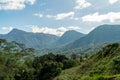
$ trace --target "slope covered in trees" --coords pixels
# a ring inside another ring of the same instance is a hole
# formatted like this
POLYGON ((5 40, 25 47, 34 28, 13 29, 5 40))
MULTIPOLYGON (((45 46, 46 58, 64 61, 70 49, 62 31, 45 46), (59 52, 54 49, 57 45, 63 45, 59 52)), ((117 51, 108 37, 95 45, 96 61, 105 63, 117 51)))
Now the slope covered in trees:
POLYGON ((72 67, 77 65, 78 63, 74 60, 69 58, 64 55, 57 54, 57 55, 52 54, 52 53, 41 56, 34 56, 34 49, 32 48, 25 48, 23 44, 18 43, 14 41, 10 42, 8 42, 4 39, 0 39, 0 80, 53 80, 53 78, 60 74, 62 70, 64 70, 72 67))
POLYGON ((62 74, 61 72, 60 76, 57 77, 53 80, 120 80, 120 44, 116 43, 112 43, 107 45, 103 48, 103 49, 95 54, 89 56, 88 55, 86 59, 82 61, 80 65, 77 67, 72 68, 67 70, 62 71, 62 74))
POLYGON ((18 43, 14 41, 10 42, 8 42, 4 39, 0 39, 0 80, 119 80, 120 78, 120 44, 116 43, 111 43, 102 48, 103 49, 96 53, 91 55, 88 55, 80 56, 76 54, 72 54, 71 57, 71 58, 66 57, 65 55, 57 54, 56 55, 51 53, 41 56, 34 56, 34 49, 32 48, 25 48, 23 44, 18 43))

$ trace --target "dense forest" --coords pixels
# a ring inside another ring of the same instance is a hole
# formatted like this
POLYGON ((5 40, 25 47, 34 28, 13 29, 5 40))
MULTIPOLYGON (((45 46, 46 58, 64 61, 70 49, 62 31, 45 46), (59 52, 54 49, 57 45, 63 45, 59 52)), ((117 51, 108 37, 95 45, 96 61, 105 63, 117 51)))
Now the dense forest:
POLYGON ((32 48, 25 48, 23 44, 18 43, 14 41, 10 42, 8 42, 4 39, 0 39, 0 80, 53 80, 53 78, 60 74, 62 70, 64 70, 78 65, 79 63, 79 61, 75 59, 77 57, 74 55, 72 55, 71 58, 66 57, 65 55, 57 54, 56 55, 51 53, 41 56, 35 56, 34 53, 34 49, 32 48))

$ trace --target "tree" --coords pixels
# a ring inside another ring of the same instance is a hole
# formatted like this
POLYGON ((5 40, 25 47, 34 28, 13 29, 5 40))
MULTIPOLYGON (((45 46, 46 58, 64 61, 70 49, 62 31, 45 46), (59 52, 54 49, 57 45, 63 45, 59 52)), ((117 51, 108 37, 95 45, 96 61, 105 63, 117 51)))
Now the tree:
POLYGON ((73 67, 77 65, 77 62, 74 60, 70 59, 68 60, 64 60, 63 63, 63 69, 67 69, 73 67))
POLYGON ((71 59, 76 60, 79 58, 79 55, 74 53, 72 54, 71 55, 71 59))
POLYGON ((62 69, 62 64, 61 63, 53 62, 54 61, 47 62, 47 60, 43 66, 43 68, 42 68, 40 73, 39 73, 37 78, 39 78, 39 80, 53 80, 53 78, 61 73, 62 69))
POLYGON ((7 40, 3 39, 0 39, 0 50, 3 50, 7 43, 7 40))
POLYGON ((58 53, 55 57, 55 60, 58 62, 63 62, 64 60, 68 60, 68 59, 65 55, 59 54, 58 53))
POLYGON ((112 67, 111 70, 113 74, 119 74, 120 72, 120 56, 115 57, 112 61, 112 65, 111 63, 112 67))

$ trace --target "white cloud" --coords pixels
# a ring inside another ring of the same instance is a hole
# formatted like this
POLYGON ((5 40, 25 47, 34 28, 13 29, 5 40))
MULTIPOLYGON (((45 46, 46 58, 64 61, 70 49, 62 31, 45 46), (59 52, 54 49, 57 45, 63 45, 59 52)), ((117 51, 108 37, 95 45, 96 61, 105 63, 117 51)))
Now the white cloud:
POLYGON ((43 16, 43 14, 39 13, 35 13, 34 16, 36 16, 40 18, 44 17, 43 16))
POLYGON ((35 2, 35 0, 0 0, 0 10, 16 10, 23 9, 27 6, 25 5, 28 4, 33 5, 35 2))
POLYGON ((72 20, 76 20, 76 21, 80 19, 77 17, 75 17, 75 12, 71 12, 73 11, 66 13, 61 13, 54 15, 44 15, 40 13, 36 13, 32 15, 36 16, 40 18, 44 17, 48 18, 52 18, 56 20, 62 20, 66 18, 68 18, 72 20))
POLYGON ((65 32, 69 30, 73 30, 80 31, 80 28, 78 26, 74 26, 64 27, 54 28, 42 27, 34 26, 34 24, 31 28, 33 33, 42 33, 51 34, 59 36, 63 35, 64 33, 65 32))
POLYGON ((34 33, 38 33, 39 32, 40 33, 51 34, 55 35, 60 36, 65 32, 67 31, 67 29, 63 27, 58 28, 56 29, 52 28, 44 27, 41 28, 37 26, 33 26, 32 29, 33 34, 34 33))
POLYGON ((9 32, 14 28, 12 27, 1 27, 0 30, 1 32, 0 33, 5 34, 9 32))
POLYGON ((120 0, 109 0, 109 3, 112 4, 113 4, 119 1, 120 0))
POLYGON ((75 9, 79 10, 80 9, 86 8, 91 6, 92 4, 88 2, 85 0, 76 0, 77 6, 75 6, 75 9))
POLYGON ((55 18, 57 20, 61 20, 67 18, 73 18, 75 14, 74 12, 69 12, 67 13, 62 13, 55 15, 48 15, 45 17, 50 18, 55 18))
POLYGON ((111 22, 116 22, 120 21, 120 12, 110 12, 106 14, 102 14, 100 15, 97 11, 96 13, 87 15, 82 17, 83 22, 98 22, 107 21, 107 20, 111 22))
POLYGON ((80 32, 81 28, 77 26, 70 26, 66 28, 69 30, 74 30, 80 32))

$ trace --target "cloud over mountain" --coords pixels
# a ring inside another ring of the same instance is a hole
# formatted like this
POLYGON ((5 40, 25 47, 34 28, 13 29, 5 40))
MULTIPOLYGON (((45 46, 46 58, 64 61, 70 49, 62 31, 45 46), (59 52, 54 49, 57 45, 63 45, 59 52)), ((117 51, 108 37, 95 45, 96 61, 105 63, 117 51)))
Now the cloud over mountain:
POLYGON ((79 31, 79 33, 81 28, 77 26, 73 26, 65 27, 53 28, 43 27, 33 26, 32 27, 31 26, 32 32, 37 33, 42 33, 51 34, 59 36, 63 35, 66 31, 71 30, 79 31))
MULTIPOLYGON (((10 26, 8 27, 1 27, 0 29, 2 32, 2 34, 6 34, 7 33, 13 29, 14 28, 10 26)), ((0 33, 1 33, 1 32, 0 31, 0 33)))

